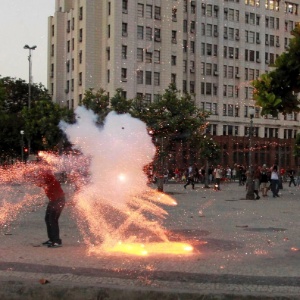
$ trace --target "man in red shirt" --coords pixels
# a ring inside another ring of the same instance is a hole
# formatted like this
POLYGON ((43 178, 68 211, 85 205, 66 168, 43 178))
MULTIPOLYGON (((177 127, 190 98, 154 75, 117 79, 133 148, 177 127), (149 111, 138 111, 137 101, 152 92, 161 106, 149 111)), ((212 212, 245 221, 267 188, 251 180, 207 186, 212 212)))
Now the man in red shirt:
POLYGON ((45 219, 48 237, 50 239, 42 244, 51 248, 56 248, 62 246, 62 240, 60 239, 59 228, 58 220, 65 205, 65 195, 63 190, 59 182, 55 177, 53 173, 49 167, 45 163, 37 161, 37 159, 31 158, 29 162, 32 166, 31 170, 28 170, 25 175, 28 180, 32 182, 36 185, 44 189, 45 193, 49 200, 46 211, 45 219))

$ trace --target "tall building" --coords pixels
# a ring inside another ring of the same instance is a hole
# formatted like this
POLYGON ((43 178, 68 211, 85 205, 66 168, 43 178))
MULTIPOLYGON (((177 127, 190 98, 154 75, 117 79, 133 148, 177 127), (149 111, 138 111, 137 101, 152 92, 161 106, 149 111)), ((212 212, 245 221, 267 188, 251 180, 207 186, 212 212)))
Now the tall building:
POLYGON ((132 98, 143 95, 144 101, 152 102, 173 82, 182 93, 186 92, 195 94, 195 101, 198 106, 210 112, 208 131, 222 146, 222 164, 247 164, 249 160, 249 148, 256 163, 278 163, 286 167, 295 166, 296 162, 292 155, 293 140, 299 128, 299 115, 293 114, 274 118, 270 116, 260 117, 260 107, 254 107, 252 81, 270 70, 277 56, 288 49, 289 41, 292 37, 291 32, 300 21, 298 1, 268 0, 87 0, 57 0, 54 16, 49 18, 48 88, 54 101, 74 109, 82 99, 86 90, 104 88, 112 97, 118 88, 122 88, 125 97, 132 98), (249 112, 254 109, 252 145, 249 145, 250 117, 249 112))

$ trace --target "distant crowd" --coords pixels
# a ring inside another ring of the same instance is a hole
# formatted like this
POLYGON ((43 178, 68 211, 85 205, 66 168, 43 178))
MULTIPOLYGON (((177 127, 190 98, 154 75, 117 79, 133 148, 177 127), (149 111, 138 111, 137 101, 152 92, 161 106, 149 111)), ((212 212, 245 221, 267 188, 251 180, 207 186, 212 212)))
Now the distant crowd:
MULTIPOLYGON (((213 184, 215 189, 221 190, 221 183, 230 182, 237 182, 241 186, 245 185, 247 189, 249 184, 247 179, 249 176, 249 169, 242 165, 234 164, 234 167, 226 166, 226 167, 219 165, 216 166, 210 165, 207 170, 208 174, 207 178, 205 165, 199 168, 195 165, 191 165, 186 169, 181 169, 177 168, 173 171, 164 171, 164 182, 167 183, 171 178, 180 183, 183 183, 185 189, 190 184, 194 190, 195 183, 209 184, 209 185, 213 184)), ((279 197, 278 192, 281 187, 282 189, 282 182, 288 182, 289 185, 300 186, 300 174, 296 174, 297 172, 292 169, 285 170, 284 168, 279 169, 277 165, 268 167, 264 164, 261 166, 253 166, 252 171, 252 182, 254 191, 257 199, 260 199, 260 192, 263 197, 266 197, 269 190, 271 190, 273 197, 279 197)))

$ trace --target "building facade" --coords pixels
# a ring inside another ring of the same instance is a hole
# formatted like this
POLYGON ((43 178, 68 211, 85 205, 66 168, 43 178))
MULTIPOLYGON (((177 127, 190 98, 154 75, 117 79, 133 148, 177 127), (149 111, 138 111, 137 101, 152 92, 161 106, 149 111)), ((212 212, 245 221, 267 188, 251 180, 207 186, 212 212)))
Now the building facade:
POLYGON ((281 115, 277 118, 260 116, 260 108, 255 106, 252 98, 253 90, 250 82, 269 71, 277 56, 288 49, 292 29, 300 22, 298 1, 269 0, 102 0, 57 0, 54 16, 49 18, 48 88, 55 102, 74 109, 83 98, 86 90, 103 88, 113 97, 117 88, 122 88, 124 96, 128 98, 143 97, 144 101, 155 101, 158 95, 163 93, 170 83, 174 83, 181 92, 195 94, 196 105, 212 113, 209 119, 208 131, 222 146, 221 164, 247 164, 249 159, 249 146, 256 163, 278 163, 286 167, 295 166, 296 162, 292 154, 293 141, 299 129, 299 118, 298 114, 281 115), (250 119, 249 112, 252 107, 255 111, 253 121, 253 136, 251 148, 249 144, 250 119))

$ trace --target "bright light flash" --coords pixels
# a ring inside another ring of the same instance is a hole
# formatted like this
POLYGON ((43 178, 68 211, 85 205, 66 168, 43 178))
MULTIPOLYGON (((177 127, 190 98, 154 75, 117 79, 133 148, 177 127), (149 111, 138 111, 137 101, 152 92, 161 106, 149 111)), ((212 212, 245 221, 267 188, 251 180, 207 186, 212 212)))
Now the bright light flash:
POLYGON ((121 182, 125 182, 126 181, 126 177, 125 174, 119 174, 119 176, 118 177, 121 182))

